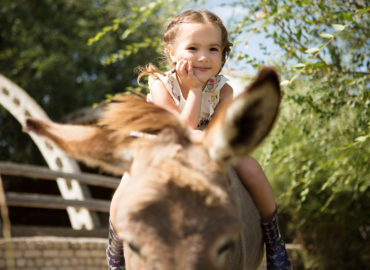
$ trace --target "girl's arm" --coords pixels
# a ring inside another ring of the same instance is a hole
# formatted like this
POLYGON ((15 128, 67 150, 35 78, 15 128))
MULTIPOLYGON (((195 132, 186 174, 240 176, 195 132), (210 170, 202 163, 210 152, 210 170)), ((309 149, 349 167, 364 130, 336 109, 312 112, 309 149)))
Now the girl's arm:
POLYGON ((179 111, 175 103, 164 85, 161 80, 157 79, 155 79, 150 86, 150 91, 153 103, 175 114, 179 115, 179 111))
POLYGON ((180 116, 192 129, 196 129, 199 121, 201 106, 201 89, 190 89, 187 98, 185 106, 181 113, 179 112, 178 108, 164 85, 160 80, 155 80, 152 84, 150 90, 152 97, 153 103, 167 110, 180 116))
POLYGON ((216 119, 217 114, 221 111, 221 109, 233 99, 233 89, 230 85, 226 83, 221 89, 220 91, 220 95, 219 102, 216 106, 215 110, 212 116, 212 118, 209 124, 210 125, 214 119, 216 119))
POLYGON ((202 90, 203 83, 196 77, 193 71, 193 67, 192 62, 186 59, 181 57, 176 64, 176 73, 178 77, 179 81, 180 87, 184 88, 182 91, 184 96, 186 99, 186 103, 181 113, 179 111, 172 98, 168 92, 166 88, 160 80, 155 80, 151 86, 151 93, 153 102, 158 105, 170 111, 170 112, 178 114, 192 129, 196 129, 198 124, 201 110, 202 90))
MULTIPOLYGON (((178 115, 187 122, 192 129, 196 129, 199 120, 201 103, 201 93, 194 92, 190 90, 189 92, 187 101, 185 107, 181 113, 179 111, 175 103, 162 82, 158 79, 153 82, 150 89, 152 97, 153 102, 157 105, 173 113, 178 115)), ((215 109, 211 122, 212 122, 223 106, 231 101, 233 97, 233 89, 229 84, 225 84, 220 91, 220 97, 219 102, 215 109)))

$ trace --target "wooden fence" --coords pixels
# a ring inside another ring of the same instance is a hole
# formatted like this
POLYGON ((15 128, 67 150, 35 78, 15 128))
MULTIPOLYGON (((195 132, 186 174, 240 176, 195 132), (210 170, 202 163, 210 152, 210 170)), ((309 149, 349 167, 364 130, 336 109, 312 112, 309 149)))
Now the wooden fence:
MULTIPOLYGON (((46 167, 32 165, 18 164, 7 162, 0 162, 0 175, 7 175, 18 176, 42 180, 56 181, 56 178, 74 179, 78 181, 82 184, 114 189, 118 186, 120 179, 118 178, 88 173, 68 173, 51 170, 46 167)), ((7 206, 23 207, 30 208, 65 209, 68 207, 84 207, 92 211, 107 213, 109 212, 110 201, 99 199, 69 200, 56 195, 52 195, 12 192, 5 192, 5 197, 7 206)), ((27 235, 37 235, 52 234, 72 236, 76 235, 89 236, 106 236, 106 228, 98 228, 91 231, 76 231, 69 228, 37 227, 39 226, 12 226, 12 232, 18 235, 26 236, 27 235)))

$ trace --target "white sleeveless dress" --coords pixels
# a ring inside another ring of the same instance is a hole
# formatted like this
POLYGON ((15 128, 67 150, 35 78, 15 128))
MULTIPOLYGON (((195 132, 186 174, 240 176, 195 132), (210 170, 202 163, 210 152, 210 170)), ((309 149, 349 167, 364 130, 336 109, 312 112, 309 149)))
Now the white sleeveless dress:
MULTIPOLYGON (((220 95, 220 91, 227 81, 226 77, 222 75, 216 75, 208 80, 207 84, 202 91, 202 96, 201 111, 197 129, 203 130, 208 124, 213 114, 216 107, 219 102, 220 95)), ((185 106, 186 100, 183 96, 178 82, 176 77, 176 73, 169 71, 164 74, 156 73, 157 78, 161 80, 171 96, 179 110, 181 113, 185 106)), ((151 88, 152 83, 156 78, 150 75, 149 80, 149 88, 151 88)), ((147 96, 147 101, 152 102, 152 98, 150 92, 147 96)))

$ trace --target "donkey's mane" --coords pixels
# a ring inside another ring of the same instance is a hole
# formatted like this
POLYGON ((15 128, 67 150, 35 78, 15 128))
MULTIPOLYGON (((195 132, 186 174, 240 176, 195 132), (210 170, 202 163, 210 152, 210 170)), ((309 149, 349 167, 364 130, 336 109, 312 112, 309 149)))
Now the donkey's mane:
POLYGON ((146 102, 143 98, 132 95, 121 95, 114 98, 106 107, 98 123, 98 125, 114 132, 114 136, 122 138, 127 137, 132 131, 158 135, 161 131, 170 129, 171 130, 178 135, 178 140, 188 140, 188 129, 184 123, 177 116, 162 108, 152 103, 146 102))

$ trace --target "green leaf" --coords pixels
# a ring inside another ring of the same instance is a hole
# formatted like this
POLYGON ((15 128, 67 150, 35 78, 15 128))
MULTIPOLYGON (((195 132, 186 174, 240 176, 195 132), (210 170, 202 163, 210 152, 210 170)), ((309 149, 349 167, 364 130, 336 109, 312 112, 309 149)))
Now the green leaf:
POLYGON ((325 44, 323 44, 319 46, 319 48, 320 50, 325 47, 325 44))
POLYGON ((103 28, 103 32, 107 32, 111 30, 111 26, 107 26, 103 28))
POLYGON ((329 39, 333 38, 333 35, 328 33, 322 33, 321 32, 320 37, 324 38, 329 39))
POLYGON ((280 86, 286 86, 290 84, 291 83, 290 80, 283 80, 282 82, 281 80, 280 86))
POLYGON ((93 38, 89 38, 87 44, 89 46, 91 46, 95 41, 95 39, 93 38))
POLYGON ((342 18, 347 21, 351 21, 352 19, 352 15, 348 13, 345 13, 341 14, 342 18))
POLYGON ((368 12, 369 10, 370 12, 370 7, 364 9, 360 9, 357 11, 361 14, 364 14, 368 12))
POLYGON ((358 142, 365 142, 370 136, 370 135, 366 136, 361 136, 356 138, 355 141, 358 142))
POLYGON ((301 68, 305 67, 305 64, 301 63, 294 65, 293 68, 301 68))
POLYGON ((336 24, 332 24, 332 26, 335 30, 339 31, 343 31, 347 26, 346 25, 336 24))
POLYGON ((121 40, 123 40, 127 38, 131 33, 131 30, 130 29, 126 29, 122 35, 121 36, 121 40))
POLYGON ((158 3, 154 2, 150 2, 152 3, 149 3, 148 7, 149 9, 153 9, 156 5, 158 3))
POLYGON ((307 49, 305 52, 305 53, 309 53, 310 54, 311 53, 315 53, 319 51, 319 48, 314 47, 314 48, 307 49))

